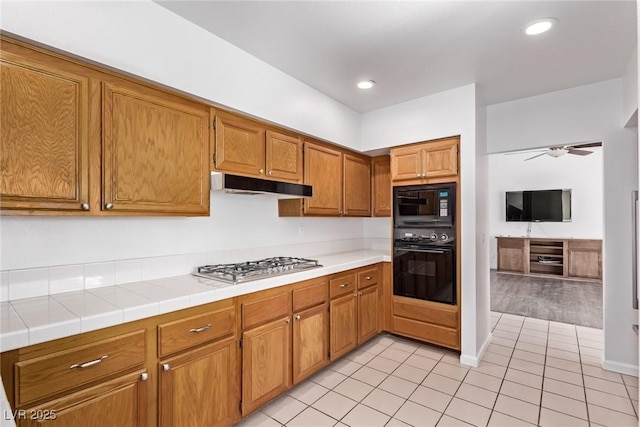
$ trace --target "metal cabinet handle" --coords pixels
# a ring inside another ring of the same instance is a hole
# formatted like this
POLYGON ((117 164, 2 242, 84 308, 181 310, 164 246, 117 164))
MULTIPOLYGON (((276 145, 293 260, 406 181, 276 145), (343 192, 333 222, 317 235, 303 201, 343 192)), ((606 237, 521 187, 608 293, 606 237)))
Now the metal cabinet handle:
POLYGON ((260 168, 262 169, 259 169, 259 173, 262 174, 264 173, 264 169, 260 168))
POLYGON ((107 203, 105 206, 105 207, 107 210, 111 210, 113 208, 113 204, 111 203, 107 203))
POLYGON ((301 316, 300 315, 296 315, 295 318, 296 320, 300 320, 301 318, 301 316))
POLYGON ((339 285, 340 288, 345 288, 350 284, 346 283, 344 284, 339 285))
POLYGON ((421 174, 417 173, 416 176, 417 177, 421 177, 421 174))
POLYGON ((424 173, 420 176, 423 178, 427 177, 426 176, 426 173, 424 173))
POLYGON ((108 358, 108 354, 101 357, 101 358, 87 362, 80 364, 74 364, 70 366, 70 369, 83 368, 85 368, 93 366, 99 364, 108 358))
POLYGON ((90 209, 90 205, 86 202, 81 204, 81 209, 87 211, 90 209))
POLYGON ((344 211, 344 215, 348 215, 348 211, 344 211))
POLYGON ((195 328, 189 329, 189 333, 199 333, 208 330, 213 325, 210 323, 200 328, 195 328))
POLYGON ((271 170, 269 170, 268 173, 269 176, 272 176, 273 175, 273 171, 271 170))
POLYGON ((162 363, 162 367, 163 371, 169 371, 170 369, 170 365, 167 363, 163 364, 162 363))
POLYGON ((292 321, 291 320, 290 318, 286 318, 285 322, 288 324, 292 321))
POLYGON ((358 296, 362 296, 363 294, 363 292, 359 292, 358 295, 358 296))
POLYGON ((355 294, 354 292, 353 297, 357 297, 358 296, 356 292, 355 294))
POLYGON ((371 280, 372 278, 372 276, 366 276, 365 279, 367 280, 371 280))
POLYGON ((147 374, 146 372, 141 374, 140 379, 142 381, 147 381, 149 377, 148 372, 147 374))

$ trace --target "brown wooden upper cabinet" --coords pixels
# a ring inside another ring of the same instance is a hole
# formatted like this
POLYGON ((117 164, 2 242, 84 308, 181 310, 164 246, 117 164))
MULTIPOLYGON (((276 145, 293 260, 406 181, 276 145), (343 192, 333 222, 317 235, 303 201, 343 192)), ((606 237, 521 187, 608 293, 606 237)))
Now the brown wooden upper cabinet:
POLYGON ((373 157, 371 161, 372 175, 372 206, 373 216, 378 217, 390 217, 392 208, 391 205, 391 191, 390 164, 390 159, 389 155, 373 157))
POLYGON ((391 149, 391 178, 393 182, 404 181, 423 181, 432 178, 438 178, 458 175, 458 155, 459 137, 449 138, 394 148, 391 149))
POLYGON ((0 54, 0 86, 2 90, 0 101, 0 149, 2 155, 0 170, 0 208, 22 211, 41 210, 78 211, 89 210, 88 152, 89 148, 89 81, 83 66, 64 61, 41 52, 29 50, 3 39, 0 54))
POLYGON ((4 214, 174 215, 209 215, 209 107, 132 80, 78 61, 3 37, 0 51, 2 96, 1 101, 0 147, 2 154, 0 169, 0 208, 4 214))
POLYGON ((279 200, 279 216, 370 216, 371 209, 370 202, 370 195, 371 175, 369 158, 365 156, 359 156, 354 153, 343 151, 336 147, 306 139, 304 145, 304 183, 313 187, 313 197, 307 199, 279 200))
POLYGON ((209 145, 209 109, 202 104, 176 98, 167 94, 122 80, 103 81, 102 99, 103 113, 103 209, 117 211, 198 214, 209 214, 209 165, 208 161, 209 145))
POLYGON ((302 142, 301 138, 270 130, 266 130, 264 126, 257 122, 222 111, 216 111, 215 124, 214 170, 233 173, 261 178, 292 182, 301 182, 303 177, 302 170, 303 163, 302 148, 302 142))

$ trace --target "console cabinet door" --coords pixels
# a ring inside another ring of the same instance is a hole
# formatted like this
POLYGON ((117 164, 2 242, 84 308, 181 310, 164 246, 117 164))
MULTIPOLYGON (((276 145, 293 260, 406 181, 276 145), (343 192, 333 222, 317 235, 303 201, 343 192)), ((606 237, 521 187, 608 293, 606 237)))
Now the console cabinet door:
POLYGON ((575 240, 567 239, 568 261, 568 273, 569 277, 595 279, 602 280, 602 240, 575 240))
POLYGON ((199 425, 205 426, 229 426, 233 424, 235 411, 237 407, 239 397, 234 395, 234 378, 237 371, 235 363, 236 339, 232 338, 220 342, 204 346, 179 356, 162 361, 160 365, 159 403, 160 415, 160 426, 167 427, 187 427, 199 425))
POLYGON ((103 209, 114 211, 207 215, 209 210, 209 185, 210 177, 208 156, 209 148, 209 110, 204 105, 170 96, 162 92, 119 80, 112 82, 103 82, 103 209))
POLYGON ((329 359, 328 336, 328 328, 329 322, 327 304, 325 304, 303 311, 294 315, 293 328, 293 383, 296 384, 309 376, 327 364, 329 359))
POLYGON ((268 401, 287 390, 291 384, 291 319, 287 317, 244 332, 242 339, 243 352, 242 359, 242 414, 245 415, 253 411, 268 401))
POLYGON ((343 208, 343 169, 342 158, 343 154, 339 151, 325 146, 306 141, 305 146, 304 164, 305 184, 313 186, 313 197, 304 200, 304 215, 342 216, 343 208))
POLYGON ((0 85, 2 92, 0 99, 0 199, 0 208, 25 211, 34 210, 75 211, 89 210, 88 175, 89 84, 82 67, 11 43, 4 40, 0 56, 0 85))
POLYGON ((142 372, 137 372, 95 386, 34 407, 28 408, 24 411, 24 416, 18 415, 16 420, 18 427, 50 426, 71 427, 84 427, 88 426, 103 427, 117 426, 122 427, 139 427, 147 426, 147 392, 148 380, 144 381, 141 378, 142 372))
POLYGON ((368 158, 364 158, 345 153, 343 156, 344 176, 344 216, 371 216, 371 174, 370 161, 368 158))
POLYGON ((330 341, 331 361, 336 360, 357 346, 357 319, 356 315, 357 305, 356 301, 357 294, 350 293, 335 299, 330 302, 330 341))

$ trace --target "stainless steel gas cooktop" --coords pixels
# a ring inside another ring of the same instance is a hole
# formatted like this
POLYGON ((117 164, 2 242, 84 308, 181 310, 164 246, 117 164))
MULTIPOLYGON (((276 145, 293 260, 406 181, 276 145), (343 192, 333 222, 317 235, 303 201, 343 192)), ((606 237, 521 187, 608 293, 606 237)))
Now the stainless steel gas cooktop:
POLYGON ((322 267, 317 260, 293 257, 273 257, 260 260, 230 264, 209 265, 198 267, 193 274, 195 276, 222 281, 230 283, 238 283, 261 279, 300 271, 308 269, 322 267))

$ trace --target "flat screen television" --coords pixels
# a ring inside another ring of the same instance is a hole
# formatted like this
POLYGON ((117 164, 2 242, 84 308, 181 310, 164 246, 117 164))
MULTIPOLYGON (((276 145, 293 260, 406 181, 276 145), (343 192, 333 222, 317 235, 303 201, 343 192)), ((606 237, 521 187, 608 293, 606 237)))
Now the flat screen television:
POLYGON ((571 190, 563 189, 557 189, 555 190, 510 191, 506 192, 506 221, 511 222, 566 222, 571 221, 571 190))

